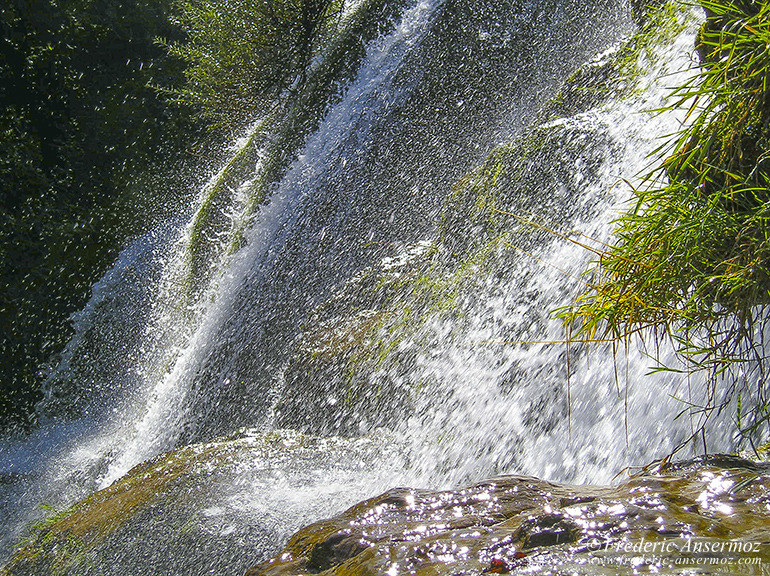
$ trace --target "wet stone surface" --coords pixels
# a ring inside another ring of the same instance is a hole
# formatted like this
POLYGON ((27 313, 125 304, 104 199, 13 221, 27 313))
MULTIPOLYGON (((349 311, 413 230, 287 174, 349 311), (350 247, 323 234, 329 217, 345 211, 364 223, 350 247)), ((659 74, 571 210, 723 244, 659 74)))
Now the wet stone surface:
MULTIPOLYGON (((151 576, 194 575, 241 576, 248 567, 273 555, 296 529, 384 488, 372 486, 371 479, 394 473, 376 467, 389 458, 393 443, 384 437, 351 439, 310 437, 290 430, 267 432, 245 429, 223 438, 165 453, 132 469, 123 478, 33 527, 6 566, 0 568, 0 576, 151 576)), ((404 465, 396 454, 392 454, 395 470, 404 465)))
POLYGON ((770 568, 770 468, 737 457, 715 456, 666 467, 631 478, 615 487, 558 485, 522 475, 500 477, 455 491, 428 491, 398 488, 359 504, 331 519, 308 526, 295 534, 280 555, 247 571, 247 576, 305 574, 474 574, 497 573, 526 574, 765 574, 770 568))

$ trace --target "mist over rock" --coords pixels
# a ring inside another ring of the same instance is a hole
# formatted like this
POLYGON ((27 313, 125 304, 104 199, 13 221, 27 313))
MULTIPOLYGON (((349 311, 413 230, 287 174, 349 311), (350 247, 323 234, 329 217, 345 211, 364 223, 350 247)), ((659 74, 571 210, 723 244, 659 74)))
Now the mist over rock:
POLYGON ((168 452, 134 468, 113 484, 36 525, 0 574, 9 575, 46 574, 55 575, 196 574, 241 574, 250 564, 276 550, 292 532, 304 524, 308 514, 323 514, 329 506, 340 507, 354 502, 382 484, 376 478, 393 474, 403 463, 394 447, 385 437, 348 440, 335 437, 312 437, 289 431, 260 432, 255 430, 241 430, 225 438, 168 452), (379 467, 389 456, 393 458, 390 465, 379 467), (306 500, 305 494, 313 494, 314 504, 306 500))

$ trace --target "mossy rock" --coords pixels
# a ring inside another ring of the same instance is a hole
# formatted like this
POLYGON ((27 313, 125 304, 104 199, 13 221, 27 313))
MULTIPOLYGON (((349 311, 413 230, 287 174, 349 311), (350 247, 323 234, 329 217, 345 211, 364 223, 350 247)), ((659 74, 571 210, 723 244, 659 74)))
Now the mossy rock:
POLYGON ((399 378, 399 365, 405 373, 413 360, 413 352, 398 353, 398 345, 410 330, 419 326, 405 318, 404 302, 410 298, 410 286, 429 266, 431 250, 430 242, 406 247, 394 257, 382 259, 377 265, 368 267, 343 284, 328 301, 313 311, 303 330, 295 340, 293 352, 282 372, 283 386, 275 409, 277 425, 315 434, 361 435, 381 426, 391 426, 410 411, 414 389, 411 382, 399 378), (387 357, 387 370, 381 369, 387 357))
POLYGON ((347 23, 334 37, 328 39, 320 65, 310 70, 301 85, 277 99, 271 111, 252 130, 245 143, 228 161, 206 190, 191 225, 184 278, 180 279, 187 301, 193 301, 206 286, 223 260, 240 248, 244 242, 244 234, 256 211, 269 198, 272 188, 295 158, 309 134, 313 132, 329 106, 338 99, 344 83, 352 78, 362 58, 368 41, 381 35, 401 9, 404 1, 366 0, 357 7, 347 23))
POLYGON ((352 493, 366 494, 367 474, 363 474, 393 450, 386 440, 317 438, 290 431, 262 432, 243 430, 229 437, 168 452, 136 467, 119 480, 60 513, 37 524, 0 573, 4 576, 166 574, 242 574, 249 564, 274 552, 296 528, 351 499, 352 493), (297 495, 304 490, 317 494, 321 485, 328 496, 298 506, 297 495), (329 483, 337 483, 339 489, 329 489, 329 483))
POLYGON ((440 219, 437 249, 449 268, 461 266, 491 243, 503 241, 527 250, 555 238, 554 232, 568 231, 577 220, 590 218, 601 206, 586 203, 586 191, 606 178, 604 167, 608 161, 622 152, 621 143, 614 141, 602 123, 593 115, 580 115, 538 125, 530 129, 516 140, 493 151, 482 166, 459 181, 455 186, 440 219))

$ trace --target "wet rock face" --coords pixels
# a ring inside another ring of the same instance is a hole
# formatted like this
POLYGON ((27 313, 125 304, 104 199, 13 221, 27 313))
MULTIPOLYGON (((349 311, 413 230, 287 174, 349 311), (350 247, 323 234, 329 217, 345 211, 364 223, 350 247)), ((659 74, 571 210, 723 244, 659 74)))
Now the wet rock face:
POLYGON ((343 284, 332 297, 313 311, 307 324, 295 340, 293 353, 282 369, 282 385, 275 407, 275 422, 282 428, 295 429, 308 434, 355 436, 370 432, 380 427, 389 427, 410 412, 413 389, 411 380, 398 377, 399 371, 406 372, 414 361, 414 352, 398 352, 399 331, 391 329, 398 319, 404 288, 427 264, 431 243, 424 241, 402 248, 396 257, 383 259, 343 284), (389 355, 389 370, 386 374, 380 367, 386 351, 389 355))
MULTIPOLYGON (((393 474, 382 470, 372 473, 394 444, 386 440, 368 439, 314 438, 291 431, 262 432, 254 430, 243 430, 209 443, 193 445, 167 453, 138 466, 120 480, 34 527, 6 566, 0 568, 0 576, 163 576, 216 574, 220 576, 241 576, 249 566, 274 554, 297 528, 381 489, 367 485, 370 479, 393 474)), ((355 550, 331 542, 325 555, 351 555, 355 550)), ((319 566, 326 562, 323 546, 317 553, 319 566)), ((394 454, 394 467, 403 465, 394 454)))
POLYGON ((398 488, 360 504, 327 521, 316 523, 296 533, 281 554, 246 571, 247 576, 266 576, 320 573, 331 575, 537 573, 560 574, 634 574, 641 572, 673 574, 761 574, 770 564, 770 469, 737 458, 714 457, 672 466, 634 478, 615 487, 602 487, 557 485, 529 477, 505 476, 456 491, 426 491, 398 488))

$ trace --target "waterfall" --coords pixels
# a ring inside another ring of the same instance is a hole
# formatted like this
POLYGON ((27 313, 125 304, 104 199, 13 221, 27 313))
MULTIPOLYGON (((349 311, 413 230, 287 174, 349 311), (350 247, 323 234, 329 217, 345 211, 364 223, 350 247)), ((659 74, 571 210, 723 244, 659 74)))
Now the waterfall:
MULTIPOLYGON (((173 367, 149 393, 150 400, 133 432, 133 437, 121 450, 121 454, 101 483, 107 486, 136 464, 176 443, 189 421, 186 397, 192 391, 186 387, 196 379, 195 373, 212 352, 211 347, 218 339, 218 333, 231 318, 236 299, 246 283, 260 280, 266 271, 279 265, 277 248, 286 243, 285 237, 295 231, 304 206, 315 201, 316 187, 327 175, 336 161, 335 152, 340 142, 344 140, 351 124, 358 123, 357 137, 365 139, 374 119, 381 113, 383 107, 397 105, 403 97, 404 88, 391 86, 393 73, 412 45, 419 40, 435 7, 431 2, 420 2, 408 12, 392 34, 370 48, 370 55, 354 83, 348 87, 344 96, 328 113, 318 130, 309 138, 302 153, 290 168, 265 206, 256 215, 247 234, 246 247, 240 251, 229 265, 226 276, 217 283, 215 298, 205 311, 200 325, 187 343, 173 367), (387 94, 383 99, 376 98, 378 91, 387 94)), ((230 386, 231 379, 226 372, 215 377, 219 386, 230 386)))
MULTIPOLYGON (((294 96, 284 94, 283 111, 255 123, 231 151, 232 157, 173 222, 134 241, 95 288, 87 308, 74 317, 75 335, 48 379, 42 427, 26 439, 7 440, 1 448, 9 478, 5 491, 2 521, 13 528, 2 544, 7 549, 38 502, 62 507, 121 478, 131 468, 167 450, 215 439, 243 427, 263 431, 290 428, 320 436, 383 437, 408 463, 394 466, 392 453, 382 457, 381 477, 357 483, 350 476, 305 513, 309 522, 395 483, 442 487, 503 473, 521 473, 570 482, 609 481, 624 466, 645 464, 683 442, 697 423, 686 417, 672 422, 685 400, 696 401, 700 383, 665 373, 647 378, 650 348, 624 350, 563 344, 564 330, 550 312, 577 296, 591 253, 502 213, 513 212, 571 233, 575 229, 594 239, 608 242, 611 221, 630 194, 622 180, 633 180, 648 163, 648 155, 683 117, 642 112, 660 106, 667 91, 659 76, 688 69, 694 30, 679 33, 668 57, 642 74, 636 94, 550 119, 541 112, 567 78, 589 59, 598 70, 633 28, 628 7, 622 2, 530 1, 419 0, 408 4, 383 34, 368 43, 353 79, 336 81, 335 95, 318 107, 318 120, 291 150, 281 150, 294 96), (500 191, 494 226, 503 232, 486 243, 479 199, 462 197, 475 168, 498 157, 521 172, 521 183, 500 191), (234 161, 246 167, 238 177, 229 176, 234 161), (278 153, 292 159, 273 171, 278 153), (448 298, 443 306, 429 298, 437 292, 448 298)), ((276 507, 300 493, 302 502, 313 500, 333 476, 334 466, 306 485, 282 484, 276 507)), ((728 417, 713 419, 715 448, 729 449, 728 417)))
MULTIPOLYGON (((568 167, 564 172, 549 166, 547 175, 521 175, 534 202, 522 195, 509 200, 512 211, 574 235, 580 242, 570 243, 552 233, 540 233, 532 223, 519 224, 512 214, 504 214, 514 235, 479 273, 474 290, 467 289, 455 305, 462 313, 432 320, 412 339, 423 342, 414 361, 419 377, 432 383, 419 393, 415 414, 402 428, 411 444, 422 483, 452 486, 499 474, 517 472, 557 481, 608 484, 619 471, 651 462, 679 448, 704 421, 686 408, 707 404, 707 376, 669 372, 649 373, 658 363, 676 369, 684 368, 669 347, 640 337, 626 345, 566 343, 567 329, 551 317, 553 311, 573 301, 587 287, 583 275, 596 255, 585 248, 610 242, 611 222, 629 200, 632 185, 623 181, 644 175, 654 149, 685 119, 684 112, 654 113, 665 106, 669 86, 684 83, 692 72, 693 31, 691 26, 678 36, 671 49, 674 56, 652 65, 639 95, 540 125, 538 132, 556 152, 543 154, 548 161, 557 158, 568 167), (537 187, 544 185, 553 197, 544 201, 537 187)), ((707 422, 711 451, 734 451, 729 410, 707 422)), ((696 455, 701 449, 690 443, 679 456, 696 455)), ((599 67, 608 54, 603 54, 592 63, 599 67)))

